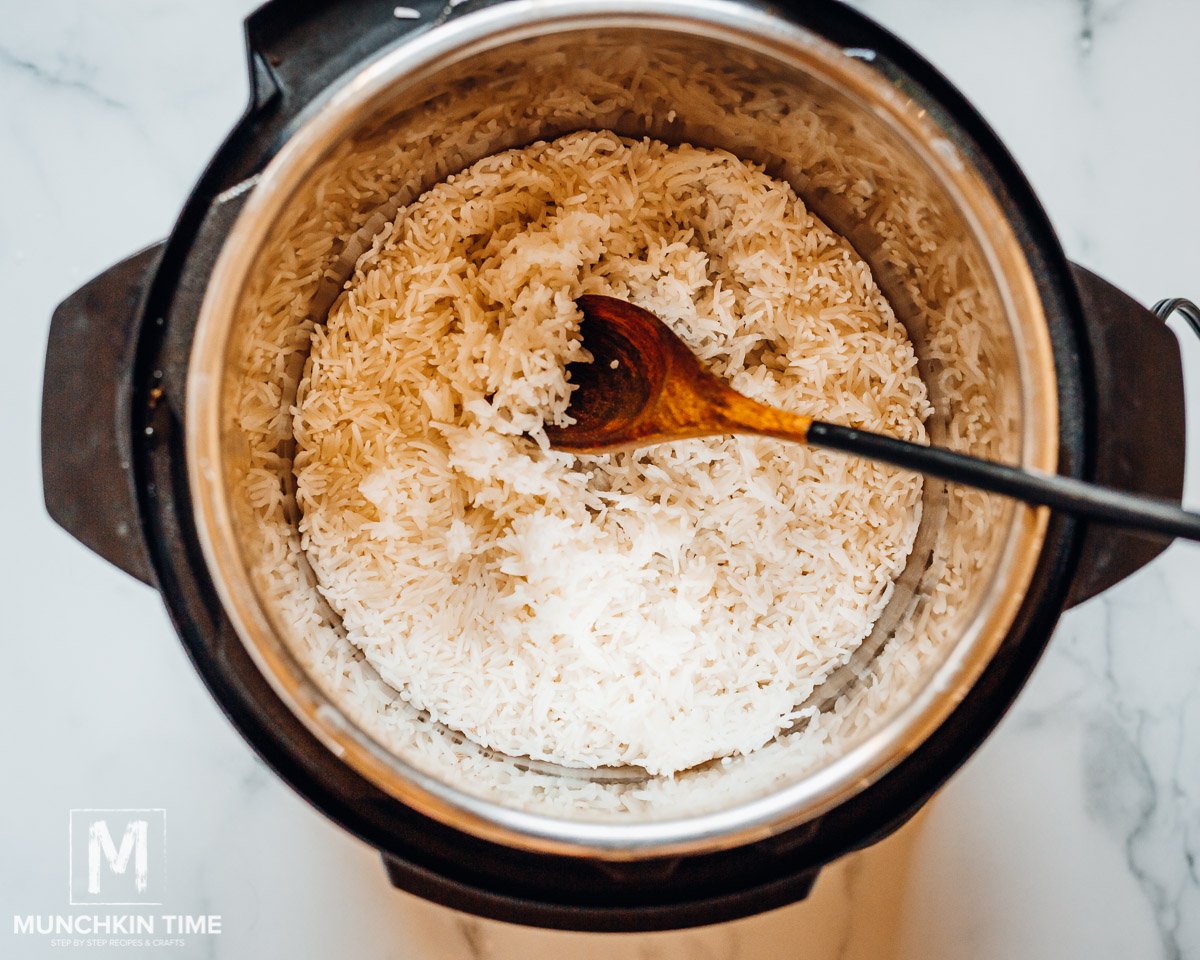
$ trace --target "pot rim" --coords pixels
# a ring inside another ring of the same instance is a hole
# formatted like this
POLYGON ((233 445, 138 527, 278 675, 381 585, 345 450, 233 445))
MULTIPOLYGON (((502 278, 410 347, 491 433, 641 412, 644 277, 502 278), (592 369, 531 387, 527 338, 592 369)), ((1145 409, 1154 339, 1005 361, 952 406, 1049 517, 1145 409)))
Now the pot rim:
POLYGON ((908 142, 959 205, 977 236, 1000 236, 1004 242, 981 242, 993 273, 1005 282, 1005 306, 1011 315, 1017 303, 1030 312, 1029 339, 1018 352, 1022 385, 1023 466, 1054 471, 1058 452, 1057 388, 1051 342, 1034 277, 999 203, 928 112, 910 110, 914 91, 899 92, 885 77, 810 30, 771 13, 725 0, 517 0, 461 16, 382 51, 305 117, 260 175, 220 252, 202 304, 189 361, 186 394, 185 449, 196 530, 214 586, 246 650, 287 708, 335 755, 388 794, 455 829, 518 849, 617 860, 720 850, 760 840, 816 818, 872 785, 918 748, 941 725, 968 692, 1006 636, 1029 585, 1043 545, 1049 511, 1015 505, 997 573, 974 618, 946 662, 889 724, 836 760, 777 793, 704 814, 639 823, 568 820, 506 807, 439 781, 398 758, 363 731, 311 681, 271 627, 269 616, 251 588, 222 482, 220 380, 234 309, 253 258, 301 178, 355 121, 358 111, 396 85, 454 59, 534 35, 604 26, 674 29, 742 45, 785 61, 802 61, 805 69, 836 82, 908 142))

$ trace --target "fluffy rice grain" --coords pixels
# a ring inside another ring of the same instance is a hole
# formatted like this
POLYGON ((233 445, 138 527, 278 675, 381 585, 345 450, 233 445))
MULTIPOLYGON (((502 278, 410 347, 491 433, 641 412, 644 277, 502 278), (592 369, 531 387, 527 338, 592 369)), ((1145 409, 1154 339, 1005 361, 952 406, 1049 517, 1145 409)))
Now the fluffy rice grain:
POLYGON ((543 426, 564 421, 571 391, 563 366, 582 357, 574 299, 586 292, 624 297, 662 316, 705 362, 747 395, 797 411, 920 441, 928 407, 911 346, 863 262, 783 184, 727 153, 587 132, 486 158, 423 195, 376 236, 324 326, 318 326, 294 413, 297 488, 303 543, 323 594, 341 618, 349 638, 403 698, 488 748, 578 766, 635 764, 657 774, 756 749, 796 719, 796 706, 858 646, 880 612, 911 548, 918 517, 920 479, 883 466, 773 441, 732 437, 687 441, 609 457, 575 457, 546 449, 543 426))

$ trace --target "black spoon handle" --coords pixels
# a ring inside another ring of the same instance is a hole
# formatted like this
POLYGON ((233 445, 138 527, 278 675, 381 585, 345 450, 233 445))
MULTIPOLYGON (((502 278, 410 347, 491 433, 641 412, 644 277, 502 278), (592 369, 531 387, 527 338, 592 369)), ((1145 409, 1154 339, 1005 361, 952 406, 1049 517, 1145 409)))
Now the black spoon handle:
POLYGON ((973 487, 1142 533, 1200 541, 1200 514, 1189 512, 1168 501, 1115 490, 1071 478, 1031 471, 935 447, 930 447, 822 421, 813 421, 807 430, 807 441, 814 445, 842 451, 937 477, 950 482, 973 487))

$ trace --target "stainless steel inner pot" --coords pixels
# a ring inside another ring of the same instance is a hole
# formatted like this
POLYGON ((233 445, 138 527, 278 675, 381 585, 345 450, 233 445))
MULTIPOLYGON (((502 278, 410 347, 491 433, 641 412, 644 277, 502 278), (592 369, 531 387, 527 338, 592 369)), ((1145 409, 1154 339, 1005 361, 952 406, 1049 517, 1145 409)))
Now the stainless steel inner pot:
POLYGON ((813 717, 753 754, 660 780, 635 769, 573 770, 485 751, 415 712, 367 666, 321 598, 300 548, 292 486, 290 408, 314 325, 320 323, 372 234, 421 191, 489 153, 587 127, 724 148, 791 182, 810 207, 851 242, 870 265, 914 342, 936 411, 929 428, 934 442, 1051 471, 1056 468, 1058 427, 1053 356, 1033 275, 982 163, 953 123, 913 88, 871 65, 872 52, 840 48, 767 11, 717 0, 518 0, 452 19, 380 53, 309 111, 256 182, 221 252, 207 291, 189 360, 185 448, 195 519, 211 576, 243 642, 284 702, 339 758, 398 800, 454 827, 517 848, 617 859, 725 848, 765 837, 814 818, 869 786, 921 744, 965 695, 1008 631, 1041 549, 1047 513, 927 480, 918 543, 884 615, 859 652, 812 697, 813 717))

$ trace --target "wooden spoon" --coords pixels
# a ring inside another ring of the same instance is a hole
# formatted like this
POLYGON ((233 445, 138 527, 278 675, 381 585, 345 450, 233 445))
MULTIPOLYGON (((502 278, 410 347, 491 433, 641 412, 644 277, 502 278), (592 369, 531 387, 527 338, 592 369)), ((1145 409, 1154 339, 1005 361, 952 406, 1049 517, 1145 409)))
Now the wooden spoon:
POLYGON ((704 368, 687 346, 655 315, 627 302, 606 296, 586 295, 577 301, 583 313, 583 344, 594 360, 568 367, 575 387, 567 413, 577 422, 567 427, 549 427, 545 430, 553 448, 574 453, 611 453, 678 439, 735 433, 757 434, 838 450, 1132 530, 1163 536, 1200 540, 1200 516, 1167 501, 1109 489, 1072 478, 1037 472, 818 420, 766 406, 741 395, 704 368))

